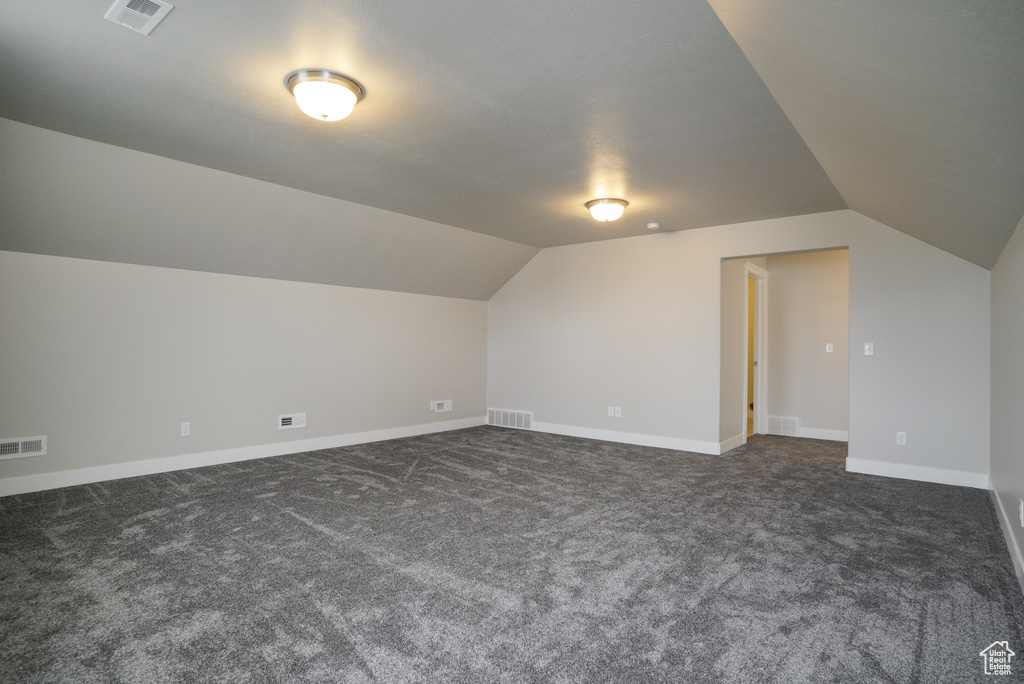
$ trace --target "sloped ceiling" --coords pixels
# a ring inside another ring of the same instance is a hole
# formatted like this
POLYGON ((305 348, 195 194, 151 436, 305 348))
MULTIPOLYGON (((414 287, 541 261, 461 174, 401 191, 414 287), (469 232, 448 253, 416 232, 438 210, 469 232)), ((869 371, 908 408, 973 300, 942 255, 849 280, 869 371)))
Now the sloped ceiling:
POLYGON ((991 268, 1024 213, 1024 4, 1018 0, 857 0, 853 2, 811 2, 799 0, 709 0, 712 5, 851 209, 977 264, 991 268))
MULTIPOLYGON (((460 0, 373 2, 366 0, 182 0, 148 38, 103 20, 108 0, 6 0, 0 15, 0 117, 475 232, 537 248, 646 233, 648 221, 676 230, 846 208, 855 210, 988 268, 1024 211, 1024 114, 1021 11, 1015 2, 948 1, 817 3, 806 0, 657 0, 636 4, 599 0, 530 0, 501 4, 460 0), (362 81, 368 93, 349 119, 328 125, 302 116, 282 84, 286 74, 301 66, 335 69, 362 81), (623 219, 607 225, 592 221, 582 203, 599 196, 621 196, 632 203, 623 219)), ((195 245, 195 260, 214 270, 208 242, 195 245)))

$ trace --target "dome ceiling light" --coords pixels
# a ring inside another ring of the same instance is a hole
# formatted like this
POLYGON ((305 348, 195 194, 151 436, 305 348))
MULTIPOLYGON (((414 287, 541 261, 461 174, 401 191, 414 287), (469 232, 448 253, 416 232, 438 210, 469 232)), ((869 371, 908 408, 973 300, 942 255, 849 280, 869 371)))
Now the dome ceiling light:
POLYGON ((603 198, 591 200, 585 203, 585 207, 589 209, 593 218, 601 222, 613 221, 621 217, 624 210, 629 204, 626 200, 614 198, 603 198))
POLYGON ((300 109, 312 118, 324 121, 335 121, 346 118, 352 111, 354 107, 365 95, 365 89, 355 80, 336 72, 320 69, 302 69, 290 73, 285 80, 286 88, 293 94, 300 109))

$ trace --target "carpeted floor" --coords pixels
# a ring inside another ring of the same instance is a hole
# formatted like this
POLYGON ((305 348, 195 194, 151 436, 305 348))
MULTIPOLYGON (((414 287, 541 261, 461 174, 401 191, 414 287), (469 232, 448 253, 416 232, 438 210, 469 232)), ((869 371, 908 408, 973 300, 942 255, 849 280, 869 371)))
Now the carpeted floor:
POLYGON ((845 444, 761 436, 725 456, 715 457, 495 428, 481 428, 124 480, 0 499, 0 680, 7 682, 667 682, 985 682, 980 651, 998 639, 1020 653, 1011 681, 1024 671, 1024 603, 988 492, 845 473, 845 444))

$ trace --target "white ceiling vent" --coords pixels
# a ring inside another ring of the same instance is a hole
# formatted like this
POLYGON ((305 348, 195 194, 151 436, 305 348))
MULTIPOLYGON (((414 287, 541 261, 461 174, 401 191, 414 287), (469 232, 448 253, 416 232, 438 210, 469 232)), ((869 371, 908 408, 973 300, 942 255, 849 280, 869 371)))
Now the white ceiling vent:
POLYGON ((104 17, 107 20, 144 35, 149 35, 159 22, 173 9, 173 5, 161 0, 117 0, 104 17))

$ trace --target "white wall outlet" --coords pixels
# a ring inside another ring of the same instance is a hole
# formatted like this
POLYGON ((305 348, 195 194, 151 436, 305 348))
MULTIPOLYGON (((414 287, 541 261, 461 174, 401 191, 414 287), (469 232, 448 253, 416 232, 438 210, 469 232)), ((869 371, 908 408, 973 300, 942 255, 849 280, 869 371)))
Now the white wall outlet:
POLYGON ((900 446, 907 446, 907 432, 896 432, 896 444, 900 446))
POLYGON ((430 410, 434 412, 444 412, 451 411, 453 407, 453 400, 437 400, 430 402, 430 410))
POLYGON ((306 427, 306 414, 304 413, 284 414, 278 416, 278 429, 287 429, 302 428, 306 427))
POLYGON ((614 417, 615 415, 615 408, 611 406, 609 406, 607 410, 607 413, 608 417, 614 417))
POLYGON ((185 437, 190 436, 190 422, 182 422, 180 425, 180 436, 185 437))
POLYGON ((833 343, 826 343, 825 348, 825 352, 831 354, 834 350, 833 343))
POLYGON ((874 346, 872 342, 865 342, 864 345, 864 356, 870 356, 874 355, 874 346))
POLYGON ((616 418, 621 417, 622 413, 622 411, 621 407, 615 407, 615 416, 616 418))

